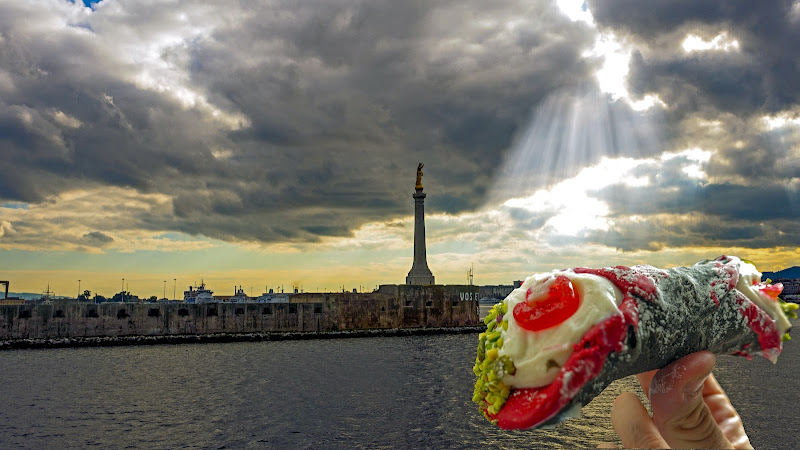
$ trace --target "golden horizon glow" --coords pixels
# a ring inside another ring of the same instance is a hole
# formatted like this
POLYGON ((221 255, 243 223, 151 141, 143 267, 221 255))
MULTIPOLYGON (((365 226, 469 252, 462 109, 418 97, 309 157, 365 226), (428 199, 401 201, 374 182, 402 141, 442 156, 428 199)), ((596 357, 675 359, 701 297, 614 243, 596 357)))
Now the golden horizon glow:
MULTIPOLYGON (((248 295, 258 296, 270 288, 278 291, 282 285, 286 293, 297 287, 306 292, 338 292, 342 289, 368 292, 382 284, 402 284, 413 260, 410 256, 384 263, 372 261, 366 263, 368 268, 361 266, 323 267, 312 265, 306 269, 213 271, 164 273, 138 272, 101 272, 82 270, 5 270, 2 276, 11 281, 10 292, 27 293, 41 293, 49 286, 56 295, 75 297, 78 293, 78 279, 81 291, 86 290, 108 297, 121 291, 123 277, 127 290, 141 298, 162 297, 166 280, 166 298, 171 299, 174 286, 178 300, 182 298, 184 290, 203 281, 217 295, 233 295, 235 286, 242 286, 248 295)), ((798 265, 796 247, 761 249, 722 247, 665 248, 658 251, 621 252, 602 246, 582 246, 557 250, 545 250, 537 256, 540 261, 532 262, 530 256, 514 258, 505 253, 506 249, 481 252, 481 255, 445 254, 429 255, 428 261, 438 284, 467 284, 466 271, 474 263, 475 285, 511 285, 514 280, 524 279, 534 273, 569 267, 602 267, 606 266, 647 264, 663 268, 690 265, 700 260, 714 258, 725 253, 754 261, 760 271, 776 271, 798 265), (506 264, 494 264, 490 261, 506 260, 506 264), (483 263, 481 257, 489 257, 490 263, 483 263)))

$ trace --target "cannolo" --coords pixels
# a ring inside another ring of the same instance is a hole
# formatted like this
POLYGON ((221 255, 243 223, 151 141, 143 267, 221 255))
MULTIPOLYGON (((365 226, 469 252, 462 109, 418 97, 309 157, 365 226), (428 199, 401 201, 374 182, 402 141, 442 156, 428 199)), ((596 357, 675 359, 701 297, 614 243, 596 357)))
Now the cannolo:
POLYGON ((580 414, 580 409, 614 380, 630 375, 660 368, 681 357, 701 350, 746 357, 761 355, 775 363, 791 328, 790 317, 794 317, 797 304, 784 302, 778 298, 782 284, 761 283, 761 274, 753 264, 735 257, 722 256, 712 261, 702 261, 692 266, 664 270, 645 265, 630 267, 621 266, 597 269, 577 268, 533 275, 493 308, 485 320, 488 329, 480 335, 474 370, 477 377, 473 398, 487 419, 504 429, 531 428, 550 425, 580 414))

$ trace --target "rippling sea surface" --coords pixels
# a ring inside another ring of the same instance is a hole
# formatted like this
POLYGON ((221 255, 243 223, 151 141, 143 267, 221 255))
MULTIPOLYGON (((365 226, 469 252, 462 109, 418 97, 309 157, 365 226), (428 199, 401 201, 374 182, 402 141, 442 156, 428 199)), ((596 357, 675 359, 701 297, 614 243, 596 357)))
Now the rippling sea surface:
MULTIPOLYGON (((601 442, 618 442, 609 422, 610 405, 618 393, 627 390, 642 394, 634 377, 619 380, 583 409, 584 418, 569 420, 550 430, 504 432, 486 423, 471 400, 474 377, 471 370, 477 334, 243 343, 164 345, 158 346, 3 351, 0 356, 0 448, 68 448, 92 446, 103 448, 329 448, 333 447, 362 448, 471 448, 491 446, 501 448, 533 448, 594 447, 601 442)), ((755 448, 800 448, 800 436, 785 431, 796 427, 778 423, 784 415, 790 424, 798 421, 798 394, 791 386, 800 368, 800 341, 789 342, 777 366, 761 358, 750 362, 741 358, 719 357, 716 374, 742 416, 755 448)))

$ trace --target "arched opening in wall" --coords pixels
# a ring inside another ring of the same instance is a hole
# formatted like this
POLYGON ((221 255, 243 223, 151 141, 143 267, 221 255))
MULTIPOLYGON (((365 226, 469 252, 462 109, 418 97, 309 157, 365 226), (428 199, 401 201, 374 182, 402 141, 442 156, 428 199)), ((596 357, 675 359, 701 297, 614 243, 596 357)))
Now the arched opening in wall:
POLYGON ((270 315, 273 314, 271 306, 267 306, 263 308, 262 313, 262 314, 266 315, 270 315))
POLYGON ((243 315, 244 313, 244 309, 240 307, 239 307, 235 309, 235 314, 238 315, 243 315))
POLYGON ((425 306, 427 307, 431 307, 432 305, 432 301, 426 301, 425 306))
POLYGON ((117 318, 120 319, 128 318, 129 316, 125 308, 120 308, 117 313, 117 318))
POLYGON ((216 306, 215 307, 207 309, 207 316, 217 316, 218 314, 216 306))
POLYGON ((322 314, 322 309, 323 311, 322 304, 316 303, 315 303, 314 306, 314 314, 322 314))
POLYGON ((178 311, 178 315, 181 317, 185 317, 189 315, 188 309, 186 308, 180 308, 178 311))
POLYGON ((405 307, 412 307, 412 301, 410 300, 406 300, 405 303, 405 307))
POLYGON ((158 308, 150 308, 148 311, 148 317, 160 317, 161 315, 160 309, 158 308))
POLYGON ((381 308, 381 312, 385 312, 386 310, 385 306, 382 306, 381 308))
POLYGON ((96 309, 90 309, 87 313, 87 317, 91 318, 95 318, 99 317, 96 309))
POLYGON ((20 310, 18 318, 21 319, 27 319, 31 317, 31 311, 29 310, 20 310))
POLYGON ((54 316, 56 318, 64 318, 65 316, 63 310, 60 309, 55 311, 54 316))
POLYGON ((296 314, 297 312, 297 304, 289 304, 288 313, 291 314, 296 314))

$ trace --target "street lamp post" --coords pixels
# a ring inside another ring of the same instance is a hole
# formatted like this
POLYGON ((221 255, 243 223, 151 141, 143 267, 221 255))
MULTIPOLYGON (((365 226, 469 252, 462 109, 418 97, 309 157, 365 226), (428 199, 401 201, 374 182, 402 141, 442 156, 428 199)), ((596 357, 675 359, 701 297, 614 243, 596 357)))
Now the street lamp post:
POLYGON ((163 298, 166 298, 166 293, 165 295, 166 289, 166 280, 164 280, 164 291, 163 298))
POLYGON ((121 302, 124 303, 124 290, 125 280, 126 279, 122 278, 122 282, 121 297, 121 302))
POLYGON ((81 280, 79 278, 78 281, 78 297, 75 299, 79 299, 80 297, 81 292, 80 287, 81 280))
POLYGON ((174 278, 174 283, 173 296, 173 300, 176 300, 176 278, 174 278))

